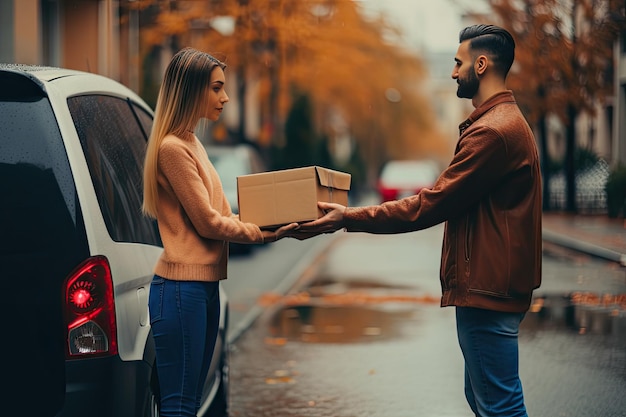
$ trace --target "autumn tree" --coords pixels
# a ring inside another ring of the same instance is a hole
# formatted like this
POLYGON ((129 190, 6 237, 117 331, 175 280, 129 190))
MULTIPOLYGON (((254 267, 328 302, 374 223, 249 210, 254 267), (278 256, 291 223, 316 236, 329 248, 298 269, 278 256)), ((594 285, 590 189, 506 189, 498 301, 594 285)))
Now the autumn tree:
POLYGON ((335 138, 338 120, 348 126, 349 134, 357 143, 369 165, 370 180, 377 175, 378 169, 387 158, 409 158, 424 155, 440 155, 449 150, 436 129, 431 108, 420 92, 420 84, 425 76, 423 65, 415 55, 388 41, 389 35, 397 32, 384 18, 366 19, 358 2, 343 0, 204 0, 172 1, 140 0, 141 7, 154 13, 153 23, 142 28, 142 40, 144 54, 177 38, 177 45, 188 44, 210 52, 221 52, 226 58, 229 72, 235 74, 238 84, 235 90, 241 106, 239 136, 245 133, 244 118, 247 83, 254 81, 257 86, 264 129, 257 142, 265 146, 285 146, 284 125, 296 91, 310 99, 317 137, 326 137, 332 143, 335 138), (231 19, 233 27, 231 32, 220 31, 215 22, 225 18, 231 19))
POLYGON ((544 184, 544 208, 549 208, 549 182, 546 117, 551 114, 556 115, 565 125, 566 146, 565 165, 566 187, 566 211, 576 212, 576 190, 574 157, 576 149, 576 119, 579 114, 586 113, 593 116, 597 104, 613 93, 613 42, 625 27, 624 0, 486 0, 504 27, 513 33, 519 46, 516 52, 516 64, 509 78, 510 87, 515 90, 517 99, 532 123, 538 126, 541 143, 544 184))

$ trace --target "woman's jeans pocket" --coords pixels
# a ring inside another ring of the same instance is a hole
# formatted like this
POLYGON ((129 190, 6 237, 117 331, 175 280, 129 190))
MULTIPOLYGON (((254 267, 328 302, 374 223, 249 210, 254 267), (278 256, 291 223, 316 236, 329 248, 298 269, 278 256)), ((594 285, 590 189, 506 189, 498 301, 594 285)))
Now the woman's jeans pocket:
POLYGON ((160 320, 161 320, 163 311, 163 299, 165 283, 165 279, 155 274, 151 283, 148 306, 149 306, 150 320, 151 325, 160 320))

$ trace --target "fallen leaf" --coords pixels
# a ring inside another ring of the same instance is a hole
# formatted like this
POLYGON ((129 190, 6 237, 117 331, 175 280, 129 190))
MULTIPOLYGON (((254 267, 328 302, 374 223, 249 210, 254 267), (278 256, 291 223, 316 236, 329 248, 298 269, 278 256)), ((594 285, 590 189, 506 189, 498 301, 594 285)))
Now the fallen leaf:
POLYGON ((294 384, 296 381, 292 378, 288 376, 283 376, 285 377, 273 378, 266 378, 265 380, 266 384, 270 385, 283 384, 285 383, 290 384, 294 384))
POLYGON ((287 341, 287 338, 281 337, 265 337, 264 341, 266 345, 277 346, 282 346, 286 345, 287 341))

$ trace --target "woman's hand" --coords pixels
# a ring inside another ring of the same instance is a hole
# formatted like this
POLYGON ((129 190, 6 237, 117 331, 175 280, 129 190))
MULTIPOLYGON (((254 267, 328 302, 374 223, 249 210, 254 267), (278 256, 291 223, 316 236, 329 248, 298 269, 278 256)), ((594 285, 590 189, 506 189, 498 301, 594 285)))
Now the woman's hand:
POLYGON ((295 230, 299 227, 299 223, 292 223, 282 226, 274 231, 275 237, 275 241, 279 240, 284 237, 290 237, 294 230, 295 230))

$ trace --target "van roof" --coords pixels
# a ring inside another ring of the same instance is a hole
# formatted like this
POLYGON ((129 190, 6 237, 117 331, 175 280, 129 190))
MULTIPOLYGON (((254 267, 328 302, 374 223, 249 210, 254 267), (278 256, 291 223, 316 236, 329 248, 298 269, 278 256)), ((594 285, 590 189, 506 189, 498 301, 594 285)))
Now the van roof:
POLYGON ((85 74, 85 72, 81 71, 61 68, 50 66, 44 66, 20 64, 0 63, 0 71, 18 73, 22 74, 33 80, 33 81, 38 80, 45 82, 62 77, 85 74))

